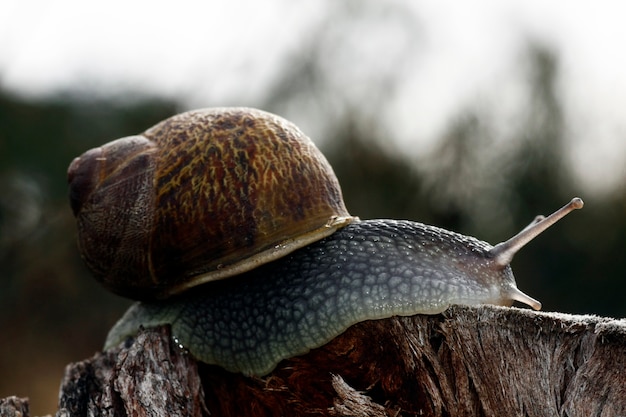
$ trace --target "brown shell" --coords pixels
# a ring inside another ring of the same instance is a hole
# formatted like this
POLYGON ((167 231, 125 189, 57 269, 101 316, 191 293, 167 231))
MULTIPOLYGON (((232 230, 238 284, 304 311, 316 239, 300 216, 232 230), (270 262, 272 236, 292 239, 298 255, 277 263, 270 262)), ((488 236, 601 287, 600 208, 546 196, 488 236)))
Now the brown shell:
POLYGON ((165 120, 140 135, 120 139, 89 151, 73 161, 68 170, 71 205, 77 220, 79 244, 86 263, 102 283, 116 293, 138 299, 161 298, 201 283, 234 275, 285 255, 296 249, 329 235, 352 220, 344 205, 339 184, 330 165, 313 143, 293 124, 272 114, 248 108, 214 108, 183 113, 165 120))

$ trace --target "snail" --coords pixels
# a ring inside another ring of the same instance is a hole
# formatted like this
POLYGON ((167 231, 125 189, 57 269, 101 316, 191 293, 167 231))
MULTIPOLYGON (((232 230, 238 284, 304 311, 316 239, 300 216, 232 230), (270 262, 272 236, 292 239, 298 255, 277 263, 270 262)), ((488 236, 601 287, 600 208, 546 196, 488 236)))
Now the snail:
POLYGON ((514 237, 494 246, 472 237, 409 220, 362 220, 349 214, 343 201, 339 183, 325 157, 295 125, 275 115, 250 108, 212 108, 183 113, 164 120, 140 135, 120 139, 88 151, 73 161, 68 170, 71 206, 77 221, 79 248, 88 267, 104 286, 121 295, 137 300, 108 333, 105 349, 115 346, 140 329, 169 323, 174 339, 200 361, 249 375, 264 375, 272 371, 281 360, 300 355, 329 341, 357 322, 400 315, 437 314, 453 304, 490 304, 510 306, 516 300, 538 310, 541 304, 518 289, 509 263, 518 250, 566 214, 584 205, 579 197, 547 217, 540 216, 514 237))

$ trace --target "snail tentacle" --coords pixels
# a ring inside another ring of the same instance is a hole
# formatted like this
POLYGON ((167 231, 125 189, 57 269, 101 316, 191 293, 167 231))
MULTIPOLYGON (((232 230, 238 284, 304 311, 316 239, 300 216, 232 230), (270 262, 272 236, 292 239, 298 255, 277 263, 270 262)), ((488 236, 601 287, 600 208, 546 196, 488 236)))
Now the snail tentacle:
POLYGON ((582 198, 575 197, 567 204, 547 217, 541 216, 537 216, 529 225, 516 235, 506 241, 495 245, 491 252, 495 259, 497 264, 502 266, 510 264, 515 254, 524 246, 544 231, 571 212, 576 209, 581 209, 584 205, 582 198))

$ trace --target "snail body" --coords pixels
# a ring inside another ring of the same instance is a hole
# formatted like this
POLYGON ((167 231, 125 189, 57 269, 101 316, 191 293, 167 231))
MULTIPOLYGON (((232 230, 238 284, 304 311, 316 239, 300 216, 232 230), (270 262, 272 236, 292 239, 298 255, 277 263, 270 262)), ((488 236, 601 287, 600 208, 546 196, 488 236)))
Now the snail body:
POLYGON ((199 360, 245 374, 263 375, 271 371, 278 362, 324 344, 357 322, 399 315, 437 314, 453 304, 485 304, 510 305, 517 300, 539 310, 542 304, 518 290, 509 262, 520 248, 572 210, 583 206, 578 197, 550 216, 538 218, 516 236, 495 246, 451 231, 406 220, 358 220, 346 211, 339 184, 324 157, 296 127, 273 115, 251 109, 207 109, 173 116, 141 135, 116 141, 74 159, 69 170, 71 203, 79 225, 79 242, 84 259, 104 285, 123 295, 143 300, 133 305, 108 334, 105 349, 116 345, 141 328, 170 323, 175 340, 199 360), (207 149, 222 153, 220 159, 206 160, 207 149), (121 200, 112 194, 134 191, 121 200), (219 170, 235 173, 227 181, 219 170), (165 244, 167 236, 182 240, 165 244), (217 185, 205 186, 203 182, 213 182, 218 177, 217 185), (215 151, 213 141, 222 143, 215 151), (224 206, 212 201, 228 201, 224 206), (175 268, 165 266, 170 259, 175 268), (213 242, 206 237, 224 239, 213 242))
POLYGON ((442 312, 451 304, 511 304, 515 299, 536 304, 516 289, 511 267, 507 266, 496 272, 489 269, 486 262, 491 246, 485 242, 442 229, 408 221, 382 220, 366 220, 355 222, 324 239, 277 260, 232 279, 207 284, 167 301, 152 303, 139 303, 132 307, 111 331, 105 346, 111 348, 138 331, 139 326, 149 327, 170 323, 173 337, 195 357, 205 363, 218 364, 230 371, 258 375, 269 373, 280 360, 302 354, 329 341, 357 322, 400 315, 431 314, 442 312), (457 259, 446 258, 452 252, 457 259), (202 341, 196 341, 197 335, 202 335, 202 341))

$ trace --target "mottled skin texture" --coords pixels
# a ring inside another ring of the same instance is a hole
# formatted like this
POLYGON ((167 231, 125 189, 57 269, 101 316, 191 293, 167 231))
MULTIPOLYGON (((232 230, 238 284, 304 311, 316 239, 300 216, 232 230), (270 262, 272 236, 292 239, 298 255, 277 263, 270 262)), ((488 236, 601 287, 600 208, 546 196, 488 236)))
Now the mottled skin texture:
POLYGON ((370 220, 353 223, 321 241, 314 243, 283 258, 231 279, 208 283, 189 291, 184 295, 162 302, 135 304, 111 331, 107 340, 107 347, 114 345, 136 332, 140 325, 147 327, 169 323, 174 337, 199 360, 246 374, 262 375, 271 371, 280 360, 304 353, 329 341, 357 322, 399 315, 428 314, 441 312, 452 304, 511 304, 515 281, 509 266, 496 266, 490 261, 489 244, 460 234, 410 221, 370 220))
POLYGON ((328 235, 351 220, 342 200, 340 187, 331 167, 320 151, 295 125, 277 116, 254 109, 238 108, 215 108, 182 113, 165 120, 138 136, 123 138, 87 152, 72 163, 68 171, 72 207, 78 223, 79 241, 83 258, 99 280, 112 291, 136 299, 162 298, 183 290, 200 281, 217 279, 255 267, 269 256, 279 256, 328 235))

